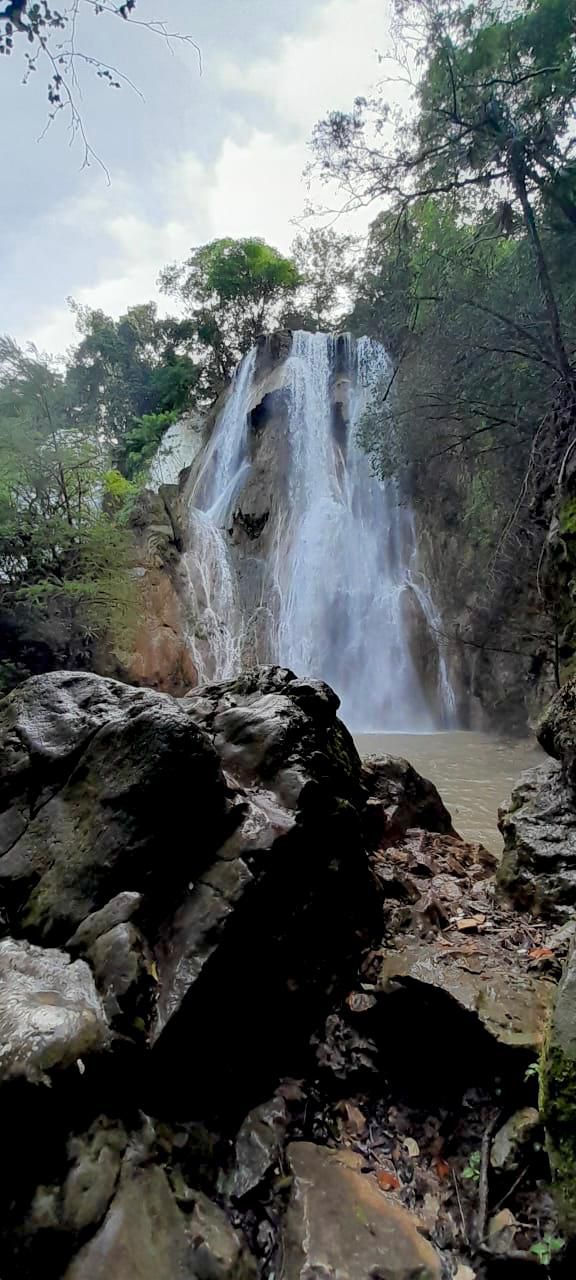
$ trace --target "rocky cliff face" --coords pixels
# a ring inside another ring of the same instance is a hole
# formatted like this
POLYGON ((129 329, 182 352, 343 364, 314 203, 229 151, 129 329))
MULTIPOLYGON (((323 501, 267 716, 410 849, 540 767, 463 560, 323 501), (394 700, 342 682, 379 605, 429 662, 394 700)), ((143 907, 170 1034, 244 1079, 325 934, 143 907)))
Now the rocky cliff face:
MULTIPOLYGON (((250 1280, 339 1274, 344 1280, 401 1280, 511 1276, 501 1266, 535 1258, 531 1246, 559 1233, 546 1179, 531 1063, 539 1052, 567 938, 564 926, 532 939, 536 922, 495 894, 492 855, 459 839, 437 792, 405 762, 386 757, 361 764, 329 687, 268 667, 179 698, 86 674, 63 673, 31 679, 0 704, 0 1109, 6 1177, 0 1192, 0 1229, 4 1280, 104 1280, 250 1280), (505 1221, 495 1207, 506 1197, 505 1221)), ((561 988, 558 1037, 569 1025, 570 979, 561 988)), ((565 1141, 549 1085, 550 1143, 565 1141)))
POLYGON ((162 485, 157 493, 147 490, 140 494, 131 517, 131 526, 135 542, 135 563, 132 571, 138 584, 138 622, 127 652, 102 653, 99 665, 100 670, 139 685, 181 696, 197 683, 197 673, 187 639, 185 620, 185 585, 181 558, 184 544, 183 519, 177 485, 162 485))

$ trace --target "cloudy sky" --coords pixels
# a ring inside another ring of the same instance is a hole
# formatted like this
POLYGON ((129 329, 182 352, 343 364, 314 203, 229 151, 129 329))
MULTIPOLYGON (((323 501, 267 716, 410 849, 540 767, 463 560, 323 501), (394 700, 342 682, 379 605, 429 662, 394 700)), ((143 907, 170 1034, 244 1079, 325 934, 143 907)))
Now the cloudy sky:
POLYGON ((0 289, 0 330, 58 353, 74 339, 74 324, 65 300, 69 297, 117 315, 129 305, 157 296, 156 277, 165 263, 184 257, 191 246, 221 235, 258 235, 287 251, 308 196, 302 173, 309 154, 307 146, 314 123, 329 109, 349 106, 355 95, 367 93, 381 74, 376 54, 389 46, 389 15, 386 0, 138 0, 138 18, 165 18, 173 30, 190 33, 201 48, 202 72, 194 48, 175 42, 172 52, 145 29, 88 13, 78 34, 77 47, 116 65, 142 91, 144 101, 128 87, 116 91, 82 71, 80 110, 90 143, 109 170, 110 184, 97 162, 83 169, 81 144, 71 145, 63 113, 39 142, 46 119, 46 80, 41 71, 24 87, 21 52, 1 63, 0 96, 4 153, 0 289))

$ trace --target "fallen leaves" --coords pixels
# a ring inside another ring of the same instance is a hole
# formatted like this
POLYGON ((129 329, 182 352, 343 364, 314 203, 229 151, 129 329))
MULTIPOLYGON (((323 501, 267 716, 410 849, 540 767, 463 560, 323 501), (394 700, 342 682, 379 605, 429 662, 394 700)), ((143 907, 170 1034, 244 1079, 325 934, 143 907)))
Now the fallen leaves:
POLYGON ((529 959, 533 961, 538 961, 546 959, 555 959, 555 953, 551 948, 544 946, 539 946, 532 949, 529 953, 529 959))
POLYGON ((346 1133, 352 1136, 357 1136, 362 1134, 366 1128, 366 1120, 364 1115, 360 1109, 354 1104, 348 1101, 343 1100, 338 1105, 337 1109, 340 1114, 342 1126, 346 1133))
POLYGON ((465 931, 482 927, 486 922, 486 917, 484 913, 456 920, 456 926, 459 931, 465 931))
POLYGON ((389 1191, 398 1189, 401 1185, 398 1177, 394 1174, 386 1170, 379 1170, 376 1174, 376 1179, 380 1189, 387 1192, 389 1191))
POLYGON ((442 1179, 448 1177, 450 1170, 450 1165, 444 1160, 439 1158, 434 1161, 432 1166, 437 1176, 442 1179))

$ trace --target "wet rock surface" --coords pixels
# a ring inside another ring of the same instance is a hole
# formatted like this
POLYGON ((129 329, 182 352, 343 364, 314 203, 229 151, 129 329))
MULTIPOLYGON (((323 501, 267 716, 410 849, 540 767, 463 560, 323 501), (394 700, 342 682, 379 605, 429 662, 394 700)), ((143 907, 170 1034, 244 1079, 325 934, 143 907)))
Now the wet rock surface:
MULTIPOLYGON (((5 834, 0 874, 3 937, 0 943, 0 1127, 9 1179, 0 1191, 1 1280, 176 1280, 299 1280, 314 1276, 353 1280, 510 1280, 533 1273, 539 1243, 574 1231, 568 1211, 557 1222, 538 1110, 538 1061, 544 1028, 571 942, 572 922, 538 914, 556 892, 563 849, 540 859, 538 910, 517 909, 496 884, 494 855, 459 838, 437 791, 406 762, 387 757, 361 763, 329 687, 279 668, 263 668, 221 685, 204 686, 181 700, 96 677, 64 674, 33 679, 0 704, 0 830, 5 834)), ((552 1162, 565 1207, 573 1148, 566 1141, 576 1044, 573 959, 568 963, 552 1019, 542 1095, 552 1162)), ((555 1274, 563 1267, 564 1246, 555 1249, 555 1274)))
POLYGON ((504 840, 504 851, 499 873, 500 886, 513 901, 538 913, 566 920, 576 905, 576 809, 572 792, 566 781, 561 764, 550 762, 524 773, 513 790, 509 803, 500 810, 499 824, 504 840))
POLYGON ((411 1280, 416 1275, 424 1275, 431 1280, 442 1280, 440 1259, 431 1244, 420 1234, 416 1220, 408 1211, 385 1198, 374 1177, 361 1173, 362 1160, 349 1153, 340 1153, 308 1143, 292 1143, 286 1155, 293 1178, 291 1198, 283 1231, 283 1256, 280 1272, 281 1280, 297 1280, 306 1275, 337 1275, 344 1280, 357 1280, 361 1277, 378 1275, 383 1280, 411 1280))
POLYGON ((54 1068, 63 1068, 103 1049, 109 1041, 109 1032, 102 1004, 98 997, 92 974, 87 964, 82 961, 70 962, 70 957, 56 950, 49 951, 23 942, 5 938, 0 944, 0 1080, 22 1077, 34 1083, 49 1082, 48 1072, 54 1068))

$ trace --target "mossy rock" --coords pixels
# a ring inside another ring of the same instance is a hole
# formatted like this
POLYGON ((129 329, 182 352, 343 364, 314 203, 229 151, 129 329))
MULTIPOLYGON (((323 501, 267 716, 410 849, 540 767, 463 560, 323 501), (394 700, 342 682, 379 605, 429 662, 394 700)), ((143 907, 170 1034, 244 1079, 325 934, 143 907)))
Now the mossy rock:
POLYGON ((573 947, 560 987, 544 1053, 541 1077, 541 1108, 546 1129, 548 1149, 561 1225, 567 1238, 576 1238, 576 948, 573 947))

